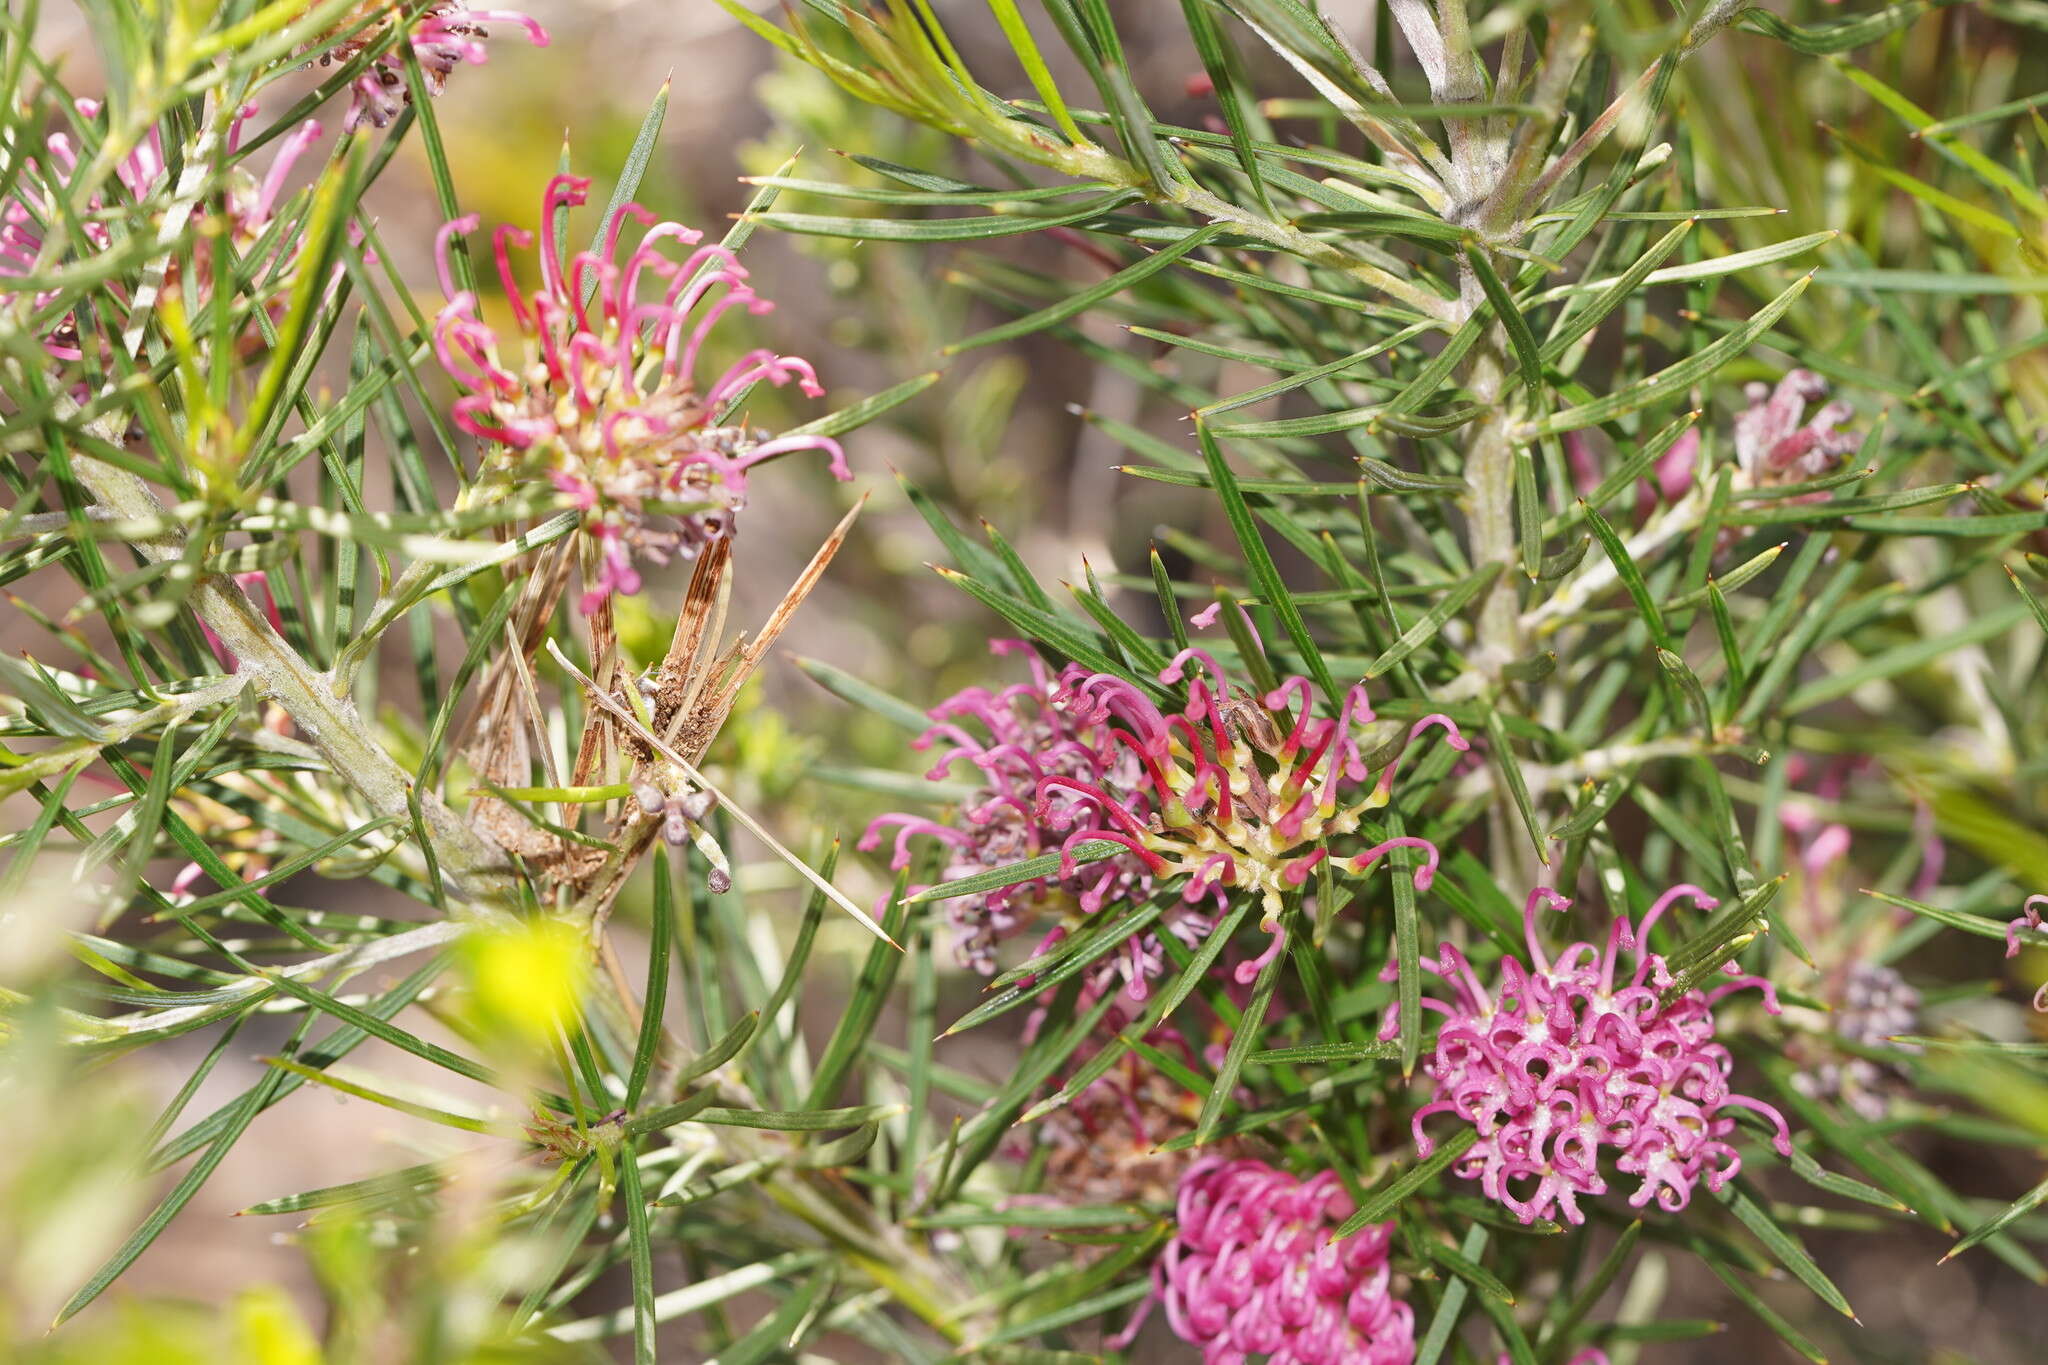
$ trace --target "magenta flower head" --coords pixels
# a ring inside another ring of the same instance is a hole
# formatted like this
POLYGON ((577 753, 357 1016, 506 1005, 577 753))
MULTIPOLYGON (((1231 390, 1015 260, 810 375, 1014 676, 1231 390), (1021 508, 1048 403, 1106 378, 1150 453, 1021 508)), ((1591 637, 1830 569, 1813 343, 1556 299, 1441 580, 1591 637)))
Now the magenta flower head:
MULTIPOLYGON (((1047 773, 1037 784, 1041 818, 1068 831, 1063 850, 1095 838, 1124 844, 1160 879, 1184 879, 1183 898, 1190 903, 1235 892, 1259 895, 1270 943, 1262 955, 1237 967, 1238 980, 1249 982, 1284 945, 1279 919, 1285 892, 1300 887, 1327 853, 1326 840, 1355 834, 1365 813, 1387 804, 1399 757, 1389 758, 1370 791, 1357 790, 1371 773, 1355 727, 1375 719, 1362 683, 1348 690, 1333 716, 1317 714, 1317 691, 1306 678, 1294 675, 1263 696, 1234 687, 1216 659, 1194 647, 1173 658, 1158 681, 1186 688, 1187 702, 1177 710, 1164 710, 1144 691, 1118 676, 1070 668, 1062 680, 1058 706, 1102 731, 1101 752, 1115 752, 1136 761, 1131 797, 1065 774, 1047 773)), ((1398 846, 1417 849, 1425 860, 1413 876, 1416 889, 1427 889, 1438 865, 1438 852, 1423 839, 1404 837, 1381 842, 1343 860, 1343 869, 1361 874, 1398 846)), ((1438 726, 1455 749, 1470 747, 1448 717, 1430 714, 1409 730, 1409 742, 1438 726)))
MULTIPOLYGON (((972 686, 930 710, 933 725, 912 744, 915 749, 939 751, 927 779, 942 782, 965 760, 979 778, 956 823, 903 813, 882 815, 869 826, 858 846, 865 851, 878 847, 887 829, 896 829, 891 867, 900 871, 913 861, 912 839, 936 838, 948 850, 943 876, 948 881, 1059 849, 1067 823, 1099 823, 1108 818, 1103 802, 1128 810, 1144 809, 1136 759, 1110 742, 1106 727, 1053 704, 1061 687, 1032 649, 1020 640, 994 640, 992 653, 1024 655, 1033 679, 995 691, 972 686), (1044 810, 1038 801, 1039 785, 1052 775, 1071 781, 1044 810)), ((974 896, 957 897, 944 902, 956 932, 955 952, 962 964, 986 976, 995 972, 997 945, 1024 932, 1046 914, 1095 913, 1108 903, 1149 899, 1153 889, 1149 867, 1132 852, 974 896)), ((1164 965, 1158 941, 1139 934, 1125 944, 1119 965, 1141 999, 1145 982, 1164 965)), ((1175 921, 1173 927, 1194 943, 1209 925, 1175 921)))
MULTIPOLYGON (((294 233, 280 233, 263 258, 251 258, 273 226, 287 177, 322 129, 309 119, 284 137, 260 178, 239 162, 230 170, 216 211, 254 289, 257 304, 274 314, 290 289, 300 249, 294 233)), ((13 196, 0 206, 0 294, 7 293, 7 278, 35 272, 46 244, 46 237, 80 164, 71 136, 61 130, 45 138, 45 158, 27 158, 13 196)), ((105 218, 124 207, 143 204, 171 189, 160 133, 155 129, 113 168, 113 188, 90 199, 79 221, 83 239, 95 250, 109 250, 114 238, 105 218)), ((165 280, 165 291, 188 288, 187 313, 203 310, 214 289, 211 238, 201 237, 194 252, 195 272, 181 280, 175 268, 165 280)), ((76 319, 65 315, 44 336, 44 348, 56 359, 74 360, 82 357, 76 319)), ((230 156, 237 152, 245 124, 258 111, 251 105, 240 108, 228 120, 225 142, 230 156)), ((79 99, 74 106, 81 120, 96 120, 102 108, 97 100, 79 99)), ((43 291, 33 301, 39 312, 57 299, 59 291, 43 291)), ((108 288, 125 305, 125 291, 111 283, 108 288)))
POLYGON ((456 425, 523 458, 584 514, 583 526, 594 542, 586 562, 583 612, 590 614, 613 592, 636 593, 642 581, 636 562, 694 556, 708 541, 726 535, 746 499, 749 471, 763 461, 799 450, 823 451, 836 478, 850 478, 841 448, 826 436, 776 437, 730 420, 730 410, 755 383, 796 384, 810 397, 824 392, 807 360, 753 350, 700 388, 693 370, 712 327, 727 312, 765 313, 773 307, 747 284, 747 272, 723 245, 700 245, 702 234, 627 203, 610 219, 600 247, 563 261, 558 245, 565 215, 588 200, 589 180, 561 174, 547 185, 539 237, 540 285, 528 295, 515 282, 509 248, 533 246, 535 234, 503 224, 493 234, 497 270, 526 354, 507 358, 496 331, 480 318, 478 296, 454 285, 450 238, 478 226, 474 214, 445 225, 438 237, 440 284, 449 301, 436 319, 435 340, 440 361, 465 393, 453 406, 456 425), (623 250, 621 239, 629 220, 643 229, 637 246, 623 250))
MULTIPOLYGON (((544 48, 551 41, 546 30, 532 17, 515 10, 474 8, 460 0, 431 0, 412 22, 406 37, 418 61, 429 96, 439 97, 456 67, 463 63, 482 65, 487 57, 485 45, 491 25, 513 25, 523 29, 532 45, 544 48)), ((350 86, 351 102, 343 127, 350 132, 364 122, 385 128, 410 101, 405 59, 396 45, 373 59, 350 86)), ((318 60, 321 66, 345 65, 382 40, 393 24, 406 22, 396 0, 364 0, 336 29, 349 35, 323 52, 318 60)))
MULTIPOLYGON (((1201 1349, 1204 1365, 1234 1365, 1262 1354, 1270 1365, 1409 1365, 1415 1353, 1412 1310, 1391 1293, 1388 1255, 1394 1225, 1369 1225, 1336 1242, 1331 1237, 1355 1206, 1332 1171, 1301 1180, 1254 1160, 1211 1157, 1192 1164, 1179 1182, 1176 1231, 1154 1268, 1155 1297, 1163 1303, 1169 1324, 1181 1339, 1201 1349)), ((1143 1313, 1125 1334, 1127 1341, 1143 1321, 1143 1313)))
POLYGON ((1758 381, 1745 386, 1749 407, 1736 418, 1734 436, 1738 465, 1751 486, 1804 482, 1822 476, 1859 446, 1855 435, 1837 430, 1855 411, 1840 401, 1826 404, 1802 422, 1807 405, 1827 395, 1827 382, 1812 371, 1797 369, 1788 372, 1774 389, 1758 381))
MULTIPOLYGON (((1577 1197, 1605 1193, 1600 1161, 1611 1154, 1616 1170, 1639 1178, 1629 1203, 1639 1208, 1653 1199, 1668 1212, 1685 1208, 1698 1181, 1718 1191, 1741 1167, 1731 1143, 1736 1107, 1757 1111, 1774 1124, 1776 1149, 1790 1155, 1790 1135, 1777 1109, 1729 1090, 1730 1054, 1715 1041, 1714 1004, 1738 989, 1760 987, 1767 1011, 1778 1012, 1774 988, 1757 977, 1738 976, 1708 990, 1692 989, 1666 1003, 1673 976, 1663 956, 1649 950, 1649 930, 1675 901, 1688 897, 1705 909, 1717 904, 1696 887, 1680 884, 1659 897, 1637 926, 1617 917, 1605 947, 1573 942, 1552 961, 1539 945, 1536 916, 1542 904, 1570 905, 1548 888, 1537 888, 1524 906, 1529 962, 1503 957, 1499 982, 1490 993, 1458 949, 1448 943, 1422 965, 1449 984, 1451 1000, 1423 999, 1422 1004, 1445 1017, 1424 1072, 1434 1083, 1434 1098, 1415 1114, 1411 1127, 1420 1156, 1435 1149, 1423 1125, 1433 1114, 1452 1113, 1475 1129, 1479 1138, 1453 1168, 1526 1223, 1558 1217, 1582 1223, 1577 1197), (1632 973, 1617 977, 1618 956, 1625 948, 1636 961, 1632 973)), ((1398 1033, 1398 1009, 1389 1008, 1382 1038, 1398 1033)), ((1396 979, 1392 963, 1382 979, 1396 979)))
MULTIPOLYGON (((2044 907, 2048 907, 2048 894, 2036 894, 2028 896, 2022 905, 2022 914, 2010 921, 2005 931, 2006 959, 2017 957, 2021 947, 2021 935, 2023 931, 2038 933, 2042 932, 2044 907)), ((2044 982, 2038 989, 2032 1005, 2037 1011, 2048 1012, 2048 982, 2044 982)))

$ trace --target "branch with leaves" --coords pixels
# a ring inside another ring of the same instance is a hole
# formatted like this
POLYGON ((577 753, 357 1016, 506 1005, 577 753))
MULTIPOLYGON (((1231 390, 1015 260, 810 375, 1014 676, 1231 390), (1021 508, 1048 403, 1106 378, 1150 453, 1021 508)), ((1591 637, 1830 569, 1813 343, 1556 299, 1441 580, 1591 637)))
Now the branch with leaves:
POLYGON ((408 1161, 244 1209, 292 1224, 330 1304, 322 1339, 274 1295, 246 1294, 202 1352, 291 1339, 307 1360, 656 1358, 1061 1361, 1164 1358, 1621 1365, 1723 1329, 1820 1361, 1892 1330, 1856 1258, 1925 1252, 1951 1275, 2042 1283, 2039 1153, 2048 1122, 2038 975, 2048 455, 2037 98, 2020 87, 2032 10, 1913 1, 1859 11, 1393 0, 1346 19, 1291 0, 796 3, 778 20, 720 0, 781 62, 776 142, 834 142, 836 174, 776 150, 722 239, 658 214, 667 86, 617 167, 559 165, 534 215, 485 227, 441 108, 485 88, 502 53, 552 41, 532 17, 442 0, 84 7, 105 90, 72 90, 31 4, 0 19, 0 576, 18 604, 0 661, 0 1086, 25 1133, 0 1159, 0 1220, 67 1254, 38 1272, 0 1248, 0 1333, 34 1361, 135 1349, 88 1306, 174 1236, 224 1162, 252 1160, 308 1086, 403 1119, 408 1161), (1067 418, 1080 449, 1128 451, 1090 558, 1023 509, 959 498, 966 465, 1003 447, 998 357, 1062 357, 1007 389, 1067 418), (782 339, 750 241, 763 227, 820 256, 874 362, 907 377, 850 400, 782 339), (801 658, 844 732, 800 743, 756 700, 764 664, 822 590, 845 627, 886 643, 880 677, 801 658), (945 552, 929 591, 979 638, 965 651, 904 629, 918 585, 861 580, 874 521, 901 510, 945 552), (728 629, 735 590, 793 536, 805 498, 833 508, 757 632, 728 629), (103 1085, 140 1049, 183 1060, 168 1104, 103 1085), (432 187, 430 224, 379 218, 412 155, 432 187), (871 423, 911 471, 863 518, 871 423), (86 1195, 118 1194, 118 1229, 50 1231, 86 1195), (1987 60, 1918 62, 1930 42, 1987 60))

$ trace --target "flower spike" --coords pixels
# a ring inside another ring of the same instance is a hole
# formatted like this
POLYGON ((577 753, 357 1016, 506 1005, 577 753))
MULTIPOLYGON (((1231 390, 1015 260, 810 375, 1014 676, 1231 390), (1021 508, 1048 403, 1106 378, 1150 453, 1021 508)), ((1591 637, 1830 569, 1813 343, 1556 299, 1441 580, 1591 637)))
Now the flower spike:
MULTIPOLYGON (((1451 1113, 1475 1128, 1478 1138, 1452 1168, 1526 1223, 1544 1219, 1585 1220, 1577 1199, 1606 1192, 1598 1158, 1612 1152, 1616 1170, 1639 1178, 1629 1203, 1675 1211, 1685 1208, 1697 1183, 1717 1191, 1740 1169, 1730 1109, 1749 1109, 1772 1123, 1776 1149, 1789 1155, 1790 1135, 1778 1110, 1759 1100, 1730 1093, 1730 1053, 1716 1042, 1713 1006, 1734 990, 1761 987, 1767 1012, 1779 1010, 1774 988, 1759 978, 1739 975, 1710 991, 1694 989, 1666 1003, 1662 995, 1672 977, 1663 958, 1648 950, 1647 930, 1653 919, 1682 897, 1713 904, 1697 887, 1678 886, 1658 898, 1639 928, 1618 917, 1603 953, 1591 942, 1576 942, 1548 960, 1537 941, 1536 916, 1541 904, 1568 905, 1547 887, 1532 892, 1524 908, 1530 960, 1502 959, 1500 983, 1489 993, 1454 946, 1446 944, 1422 964, 1446 982, 1448 999, 1421 1002, 1443 1016, 1433 1053, 1423 1065, 1435 1094, 1413 1117, 1417 1150, 1426 1157, 1435 1145, 1422 1128, 1425 1118, 1451 1113), (1624 947, 1637 955, 1638 966, 1626 985, 1615 985, 1615 956, 1624 947)), ((1396 1036, 1399 1017, 1389 1009, 1380 1036, 1396 1036)))
MULTIPOLYGON (((544 192, 539 233, 501 225, 492 233, 496 266, 527 354, 520 362, 502 360, 499 334, 482 320, 476 295, 455 289, 448 256, 454 236, 477 228, 473 214, 444 225, 437 237, 437 259, 447 303, 435 320, 435 349, 444 367, 465 393, 453 407, 459 428, 524 457, 507 468, 545 477, 578 512, 588 537, 581 610, 595 614, 613 594, 636 594, 642 585, 641 564, 692 558, 711 542, 728 535, 747 500, 749 470, 758 463, 800 451, 818 451, 835 479, 851 478, 843 449, 828 436, 771 435, 719 415, 732 387, 733 371, 706 392, 698 390, 687 362, 722 310, 737 303, 765 309, 724 247, 697 247, 703 234, 628 203, 607 222, 601 252, 581 252, 564 265, 558 246, 566 215, 589 199, 590 181, 567 174, 553 177, 544 192), (531 247, 538 238, 541 286, 526 297, 517 288, 509 249, 531 247), (709 309, 695 308, 705 290, 683 287, 701 266, 733 291, 709 309), (687 332, 693 339, 682 365, 674 363, 675 339, 687 332), (620 259, 627 222, 641 228, 638 242, 620 259), (650 275, 662 301, 639 297, 650 275), (681 262, 662 252, 664 246, 690 253, 681 262)), ((736 370, 745 383, 796 384, 807 394, 822 392, 809 362, 763 350, 736 370)))

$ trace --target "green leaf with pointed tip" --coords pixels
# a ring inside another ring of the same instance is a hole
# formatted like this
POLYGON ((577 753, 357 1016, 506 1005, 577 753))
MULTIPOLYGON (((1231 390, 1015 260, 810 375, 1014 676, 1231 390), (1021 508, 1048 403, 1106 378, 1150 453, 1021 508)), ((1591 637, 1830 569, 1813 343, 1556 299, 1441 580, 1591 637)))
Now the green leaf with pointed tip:
POLYGON ((1256 526, 1235 477, 1207 424, 1197 419, 1196 430, 1210 476, 1254 582, 1267 606, 1279 617, 1292 645, 1330 705, 1337 706, 1342 695, 1256 526))
MULTIPOLYGON (((1252 982, 1252 995, 1232 1030, 1223 1061, 1205 1093, 1192 1138, 1198 1146, 1214 1141, 1226 1112, 1236 1104, 1242 1070, 1257 1045, 1266 1016, 1277 991, 1281 969, 1288 957, 1284 952, 1273 951, 1252 982)), ((1298 907, 1289 910, 1285 921, 1264 930, 1270 933, 1300 932, 1300 913, 1298 907)), ((1234 978, 1243 985, 1242 975, 1234 978)))
MULTIPOLYGON (((614 220, 625 206, 633 200, 654 156, 671 94, 672 80, 664 80, 641 123, 589 248, 592 254, 600 256, 614 220)), ((583 287, 582 299, 587 306, 599 285, 598 273, 593 271, 583 287)), ((784 167, 785 173, 793 160, 784 167)))
POLYGON ((1171 1015, 1208 979, 1213 966, 1252 907, 1242 900, 1217 923, 1184 968, 1161 989, 1157 989, 1143 1016, 1077 1068, 1057 1093, 1029 1109, 1019 1121, 1031 1123, 1065 1105, 1109 1071, 1115 1062, 1171 1015))
POLYGON ((1428 612, 1403 632, 1389 648, 1369 663, 1362 675, 1368 679, 1381 676, 1433 639, 1449 620, 1485 588, 1489 587, 1505 566, 1497 562, 1485 565, 1449 589, 1428 612))
POLYGON ((1200 228, 1089 287, 1077 291, 1053 305, 946 346, 941 354, 951 355, 1029 335, 1061 323, 1147 279, 1220 235, 1228 225, 1215 222, 1200 228))
MULTIPOLYGON (((1065 614, 1042 612, 1019 598, 965 573, 939 568, 940 576, 976 598, 1029 638, 1039 641, 1092 671, 1115 674, 1124 672, 1098 641, 1065 614)), ((1153 679, 1140 675, 1130 680, 1157 697, 1165 692, 1153 679)))
POLYGON ((1076 845, 1065 854, 1053 852, 927 887, 906 897, 906 904, 917 904, 969 895, 976 895, 1040 878, 1058 876, 1064 857, 1070 857, 1075 865, 1086 865, 1127 851, 1122 844, 1107 840, 1087 840, 1076 845))
MULTIPOLYGON (((260 1112, 274 1099, 288 1076, 284 1070, 273 1068, 223 1112, 224 1117, 199 1158, 129 1238, 93 1274, 60 1310, 53 1326, 61 1325, 86 1307, 122 1274, 154 1243, 177 1214, 191 1201, 260 1112)), ((309 1015, 286 1046, 291 1047, 302 1041, 312 1020, 309 1015)))
POLYGON ((1512 1306, 1516 1303, 1516 1296, 1499 1278, 1479 1265, 1477 1261, 1438 1242, 1426 1241, 1423 1246, 1429 1258, 1486 1296, 1499 1303, 1512 1306))
MULTIPOLYGON (((1413 1074, 1420 1056, 1422 1023, 1421 1012, 1420 920, 1410 866, 1410 849, 1402 847, 1391 850, 1389 868, 1394 909, 1394 960, 1397 968, 1395 997, 1399 1027, 1395 1046, 1404 1078, 1413 1074)), ((1398 812, 1390 812, 1387 822, 1389 838, 1403 838, 1407 828, 1398 812)))
POLYGON ((1846 1317, 1855 1318, 1847 1300, 1821 1270, 1796 1236, 1773 1219, 1746 1180, 1739 1176, 1716 1195, 1770 1252, 1774 1258, 1824 1302, 1846 1317))
MULTIPOLYGON (((1873 889, 1864 889, 1863 894, 1969 934, 1989 939, 2005 940, 2008 931, 2006 920, 1985 917, 1929 904, 1902 896, 1873 889)), ((2048 931, 2022 927, 2018 931, 2019 941, 2026 946, 2048 947, 2048 931)))
POLYGON ((1431 1155, 1405 1170, 1385 1187, 1369 1197, 1332 1235, 1332 1240, 1339 1240, 1370 1224, 1385 1221, 1403 1202, 1464 1154, 1479 1139, 1476 1129, 1465 1127, 1439 1145, 1431 1155))
POLYGON ((1182 15, 1222 113, 1240 169, 1246 177, 1254 201, 1269 219, 1276 216, 1253 140, 1255 133, 1269 130, 1253 122, 1258 116, 1250 97, 1240 86, 1235 55, 1220 33, 1208 0, 1181 0, 1182 15))
POLYGON ((1602 515, 1590 505, 1582 505, 1586 522, 1600 543, 1648 630, 1652 643, 1658 648, 1669 649, 1671 643, 1662 614, 1652 596, 1640 568, 1617 533, 1602 515))
POLYGON ((1527 437, 1554 435, 1608 422, 1631 412, 1649 409, 1694 385, 1736 357, 1777 322, 1812 282, 1813 276, 1807 274, 1777 296, 1741 326, 1665 369, 1593 401, 1559 411, 1524 428, 1527 437))
POLYGON ((654 1365, 657 1359, 654 1273, 649 1209, 634 1145, 629 1139, 618 1150, 617 1159, 620 1170, 620 1188, 628 1230, 628 1254, 633 1326, 633 1365, 654 1365))
POLYGON ((1253 1065, 1311 1065, 1336 1062, 1352 1062, 1367 1059, 1393 1059, 1399 1056, 1399 1045, 1395 1043, 1373 1042, 1343 1042, 1318 1044, 1262 1050, 1253 1053, 1247 1061, 1253 1065))
POLYGON ((823 661, 802 656, 793 656, 792 661, 805 675, 840 699, 883 718, 914 734, 921 734, 930 726, 930 719, 924 712, 839 668, 823 661))
POLYGON ((1689 234, 1695 223, 1689 219, 1678 225, 1652 246, 1621 275, 1615 278, 1582 307, 1562 314, 1540 352, 1542 362, 1554 364, 1564 357, 1575 342, 1596 326, 1609 314, 1640 292, 1647 278, 1689 234))
POLYGON ((1795 25, 1767 10, 1747 7, 1734 22, 1808 54, 1834 54, 1865 45, 1918 20, 1925 14, 1963 0, 1905 0, 1865 15, 1814 25, 1795 25))
POLYGON ((888 939, 878 939, 870 945, 842 1016, 821 1055, 804 1102, 809 1109, 822 1106, 837 1094, 859 1053, 872 1034, 904 956, 896 944, 909 921, 909 906, 901 899, 905 882, 900 875, 893 898, 882 920, 888 939))
POLYGON ((928 243, 987 240, 1088 223, 1132 202, 1136 195, 1123 189, 1053 214, 1007 213, 955 218, 924 218, 856 217, 775 212, 748 215, 751 222, 792 233, 867 241, 886 241, 928 243))
POLYGON ((2048 1180, 2044 1180, 1995 1216, 1979 1225, 1947 1251, 1941 1259, 1943 1263, 1998 1234, 2048 1200, 2048 1180))
POLYGON ((1489 708, 1486 713, 1486 723, 1489 739, 1489 756, 1500 772, 1539 862, 1547 868, 1550 863, 1550 856, 1519 760, 1513 751, 1500 711, 1496 708, 1489 708))
POLYGON ((1068 110, 1057 84, 1014 0, 989 0, 990 7, 1004 36, 1046 108, 1070 143, 1078 145, 1087 141, 1068 110))
POLYGON ((932 370, 909 379, 828 415, 788 430, 785 435, 810 435, 836 437, 861 427, 928 389, 941 378, 941 371, 932 370))
POLYGON ((1540 392, 1543 386, 1544 361, 1527 320, 1515 305, 1507 288, 1494 270, 1484 248, 1468 242, 1464 249, 1464 259, 1478 280, 1506 334, 1525 388, 1533 395, 1540 392))
POLYGON ((2048 606, 2022 583, 2017 573, 2008 565, 2002 566, 2022 600, 2044 632, 2048 632, 2048 606))
POLYGON ((1809 1339, 1751 1289, 1699 1238, 1692 1241, 1694 1251, 1716 1277, 1767 1327, 1790 1349, 1815 1365, 1828 1365, 1828 1357, 1809 1339))
POLYGON ((1053 963, 1028 979, 998 990, 950 1026, 943 1037, 971 1030, 1042 997, 1044 991, 1069 981, 1157 923, 1163 914, 1163 907, 1157 902, 1140 907, 1087 936, 1081 937, 1053 963))
POLYGON ((428 1162, 353 1181, 260 1202, 239 1210, 237 1216, 251 1216, 300 1213, 309 1210, 352 1204, 382 1205, 394 1197, 426 1193, 438 1189, 450 1176, 450 1162, 428 1162))

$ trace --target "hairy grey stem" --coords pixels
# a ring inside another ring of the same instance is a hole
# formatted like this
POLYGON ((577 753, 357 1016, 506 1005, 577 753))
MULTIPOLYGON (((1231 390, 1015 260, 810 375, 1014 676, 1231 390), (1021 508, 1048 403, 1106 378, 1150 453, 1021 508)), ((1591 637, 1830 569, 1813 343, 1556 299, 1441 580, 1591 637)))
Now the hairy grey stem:
MULTIPOLYGON (((335 696, 331 675, 315 668, 273 629, 263 613, 230 578, 204 572, 194 580, 188 603, 237 661, 236 676, 253 684, 260 695, 279 704, 339 777, 357 790, 373 814, 410 818, 415 802, 452 901, 473 913, 490 913, 493 901, 509 888, 511 869, 502 850, 489 843, 433 791, 417 789, 411 776, 386 751, 348 698, 335 696)), ((98 502, 122 518, 160 519, 163 508, 140 477, 98 460, 75 453, 74 469, 98 502)), ((144 557, 156 563, 180 560, 186 547, 182 534, 170 532, 133 543, 144 557)))

